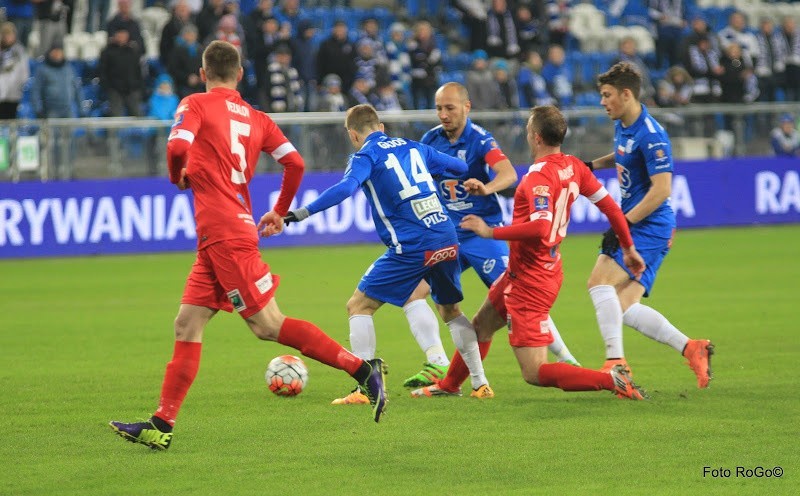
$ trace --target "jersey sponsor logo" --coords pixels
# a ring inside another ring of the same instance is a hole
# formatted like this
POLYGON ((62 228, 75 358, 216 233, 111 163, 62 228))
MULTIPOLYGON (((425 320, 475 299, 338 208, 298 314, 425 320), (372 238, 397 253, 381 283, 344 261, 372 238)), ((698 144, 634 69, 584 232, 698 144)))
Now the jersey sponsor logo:
POLYGON ((558 170, 558 175, 560 180, 564 181, 574 176, 574 172, 572 164, 566 167, 566 168, 558 170))
MULTIPOLYGON (((456 179, 447 179, 440 181, 439 186, 442 197, 448 202, 458 202, 467 198, 469 194, 462 182, 456 179)), ((453 208, 449 204, 447 208, 453 208)))
POLYGON ((233 306, 236 311, 240 312, 246 309, 247 307, 244 301, 241 296, 240 292, 237 288, 228 292, 227 291, 227 295, 233 306))
POLYGON ((466 150, 458 150, 457 153, 457 158, 461 160, 466 162, 466 150))
POLYGON ((668 144, 664 142, 659 142, 657 143, 649 143, 648 146, 648 150, 649 150, 658 146, 665 146, 668 144))
POLYGON ((264 294, 268 291, 273 287, 273 279, 270 271, 268 273, 254 283, 256 287, 260 293, 260 294, 264 294))
POLYGON ((538 196, 534 198, 534 207, 536 211, 545 210, 549 209, 549 201, 547 197, 542 196, 538 196))
POLYGON ((660 149, 658 150, 656 150, 655 155, 657 159, 661 159, 665 158, 665 154, 664 150, 660 149))
POLYGON ((426 250, 424 256, 424 266, 432 266, 444 261, 457 260, 458 256, 458 250, 457 245, 453 244, 437 250, 426 250))
POLYGON ((433 213, 441 213, 443 210, 437 195, 434 193, 427 197, 410 201, 413 212, 418 219, 421 220, 425 217, 433 213))
POLYGON ((490 274, 494 269, 496 265, 496 260, 494 259, 486 259, 483 264, 482 269, 484 274, 490 274))
POLYGON ((245 117, 249 117, 250 115, 249 110, 246 106, 242 105, 232 102, 226 100, 226 104, 228 111, 245 117))
POLYGON ((542 196, 549 197, 550 195, 549 190, 549 186, 543 185, 538 185, 534 187, 532 191, 533 195, 538 196, 542 196))

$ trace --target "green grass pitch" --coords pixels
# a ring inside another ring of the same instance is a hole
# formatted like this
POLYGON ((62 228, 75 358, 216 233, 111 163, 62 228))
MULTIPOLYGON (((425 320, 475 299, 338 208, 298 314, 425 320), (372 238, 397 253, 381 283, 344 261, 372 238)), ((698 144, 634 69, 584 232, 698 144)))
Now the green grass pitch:
MULTIPOLYGON (((388 362, 389 410, 380 425, 372 421, 368 407, 332 407, 329 401, 352 388, 347 375, 306 359, 311 375, 306 391, 294 399, 271 395, 262 378, 269 359, 293 350, 257 340, 236 315, 220 314, 207 327, 200 371, 181 412, 170 451, 159 453, 123 441, 112 433, 106 422, 149 417, 156 405, 164 368, 172 353, 172 323, 193 253, 11 261, 0 262, 0 410, 3 416, 0 431, 0 495, 245 494, 700 494, 797 494, 800 466, 799 336, 800 225, 680 231, 649 301, 689 336, 712 338, 717 351, 712 363, 716 378, 708 390, 697 390, 694 376, 675 351, 625 328, 626 355, 637 380, 653 396, 649 402, 620 401, 608 392, 568 393, 525 385, 503 331, 499 332, 485 366, 497 396, 489 402, 463 398, 411 399, 401 382, 421 367, 424 357, 411 336, 401 310, 387 306, 377 313, 378 353, 388 362), (737 478, 736 467, 782 467, 782 478, 737 478), (730 477, 704 477, 704 467, 731 469, 730 477)), ((379 245, 349 247, 265 250, 264 255, 282 281, 276 299, 285 314, 314 321, 345 346, 349 337, 345 304, 367 265, 383 251, 379 245)), ((604 353, 585 283, 595 259, 599 236, 570 236, 563 246, 566 278, 552 315, 568 345, 585 366, 599 367, 604 353)), ((464 312, 472 315, 487 293, 473 273, 466 273, 464 312)), ((444 325, 441 334, 449 354, 454 348, 444 325)))

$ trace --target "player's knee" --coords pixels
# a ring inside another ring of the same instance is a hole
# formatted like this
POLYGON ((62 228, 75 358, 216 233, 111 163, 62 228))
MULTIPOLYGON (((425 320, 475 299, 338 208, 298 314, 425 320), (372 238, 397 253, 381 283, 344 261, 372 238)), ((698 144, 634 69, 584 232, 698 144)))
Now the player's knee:
POLYGON ((522 376, 524 381, 529 384, 535 386, 539 386, 538 377, 538 371, 535 369, 526 369, 528 368, 522 370, 522 376))
POLYGON ((198 332, 196 328, 198 326, 193 323, 193 319, 185 314, 179 313, 174 322, 175 339, 181 341, 193 341, 198 332))

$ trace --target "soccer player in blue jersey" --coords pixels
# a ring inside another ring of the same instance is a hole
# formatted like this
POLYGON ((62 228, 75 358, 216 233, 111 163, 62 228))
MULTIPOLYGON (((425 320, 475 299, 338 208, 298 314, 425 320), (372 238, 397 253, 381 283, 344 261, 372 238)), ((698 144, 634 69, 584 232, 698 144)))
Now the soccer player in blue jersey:
POLYGON ((670 205, 673 164, 670 140, 665 130, 649 113, 639 99, 642 76, 632 64, 622 62, 615 65, 597 78, 602 105, 611 119, 615 120, 614 152, 586 164, 595 169, 616 167, 621 191, 621 206, 629 224, 634 243, 648 266, 638 281, 624 265, 618 238, 608 230, 604 235, 600 254, 588 281, 589 292, 595 308, 598 322, 606 347, 606 360, 603 370, 608 370, 620 363, 627 366, 623 351, 622 329, 623 323, 651 338, 672 347, 688 359, 688 364, 697 377, 698 387, 706 388, 711 378, 710 357, 714 347, 708 339, 689 339, 656 310, 641 303, 641 299, 650 295, 659 268, 670 249, 676 224, 675 214, 670 205))
MULTIPOLYGON (((469 117, 471 105, 466 87, 458 83, 449 82, 440 87, 435 94, 435 103, 438 117, 441 124, 428 131, 420 141, 442 152, 466 161, 469 169, 464 175, 446 174, 439 182, 439 192, 457 229, 460 246, 460 260, 462 271, 472 268, 488 288, 503 274, 508 264, 509 250, 506 241, 481 238, 472 231, 459 227, 461 219, 470 214, 479 216, 491 227, 503 226, 502 211, 496 193, 516 184, 518 177, 516 171, 489 131, 473 123, 469 117)), ((579 365, 563 341, 552 319, 548 317, 549 327, 555 340, 548 348, 560 361, 579 365)), ((416 376, 406 380, 405 387, 429 386, 416 376)), ((483 357, 487 354, 490 342, 480 342, 479 346, 483 357)), ((460 357, 456 354, 452 367, 463 367, 460 357)))
MULTIPOLYGON (((459 247, 455 227, 441 204, 433 177, 444 175, 461 176, 468 169, 463 161, 411 140, 387 136, 375 110, 371 105, 361 104, 347 110, 345 125, 349 138, 356 151, 350 158, 343 179, 323 193, 311 203, 288 213, 285 219, 287 223, 298 221, 338 204, 362 188, 370 204, 377 233, 389 249, 367 269, 347 306, 349 316, 351 351, 359 357, 375 356, 376 342, 373 315, 385 302, 402 308, 413 301, 412 296, 422 280, 430 285, 432 297, 449 328, 455 344, 470 372, 474 395, 483 397, 494 396, 483 371, 476 334, 471 323, 460 310, 459 303, 463 298, 460 282, 459 247)), ((361 394, 358 387, 347 398, 361 394)))

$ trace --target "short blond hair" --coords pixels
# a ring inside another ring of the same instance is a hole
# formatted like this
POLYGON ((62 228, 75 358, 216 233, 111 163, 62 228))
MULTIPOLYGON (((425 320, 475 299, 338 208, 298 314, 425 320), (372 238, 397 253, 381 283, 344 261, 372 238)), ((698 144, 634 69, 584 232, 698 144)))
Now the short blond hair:
POLYGON ((214 81, 222 81, 226 82, 235 81, 241 68, 241 61, 239 50, 229 42, 217 40, 211 42, 202 54, 203 66, 207 79, 214 81))
POLYGON ((380 121, 376 110, 371 104, 359 104, 347 110, 345 121, 345 128, 354 131, 359 134, 363 134, 369 131, 375 131, 380 129, 380 121))

